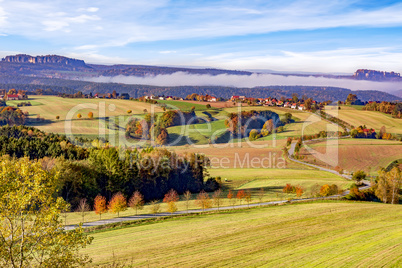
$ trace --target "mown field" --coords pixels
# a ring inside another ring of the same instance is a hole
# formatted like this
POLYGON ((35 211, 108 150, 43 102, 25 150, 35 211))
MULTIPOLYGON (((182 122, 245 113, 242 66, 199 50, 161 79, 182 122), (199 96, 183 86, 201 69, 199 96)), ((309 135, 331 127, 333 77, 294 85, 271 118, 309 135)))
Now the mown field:
POLYGON ((378 132, 382 126, 385 126, 387 133, 398 134, 402 134, 402 119, 393 118, 389 115, 383 113, 372 111, 365 111, 357 109, 353 107, 347 106, 341 106, 341 110, 327 110, 326 112, 335 116, 343 120, 356 127, 361 125, 365 125, 369 128, 374 128, 378 132))
MULTIPOLYGON (((155 106, 151 109, 151 105, 143 102, 137 102, 128 100, 110 99, 76 99, 64 98, 53 96, 30 96, 29 101, 34 106, 21 107, 22 110, 29 112, 30 124, 46 132, 60 133, 64 134, 66 129, 66 125, 71 125, 72 133, 83 136, 94 137, 102 133, 119 133, 124 134, 124 127, 129 117, 127 111, 131 110, 133 115, 143 115, 146 108, 149 113, 153 108, 155 112, 162 112, 162 108, 155 106), (93 119, 88 118, 89 111, 93 113, 93 119), (44 119, 43 121, 36 121, 38 116, 44 119), (76 118, 78 113, 82 115, 81 119, 76 118), (120 117, 120 119, 116 118, 111 120, 110 117, 120 117), (81 105, 92 105, 86 108, 81 105), (61 119, 56 119, 57 115, 61 119)), ((6 103, 9 104, 16 104, 15 101, 6 103)))
POLYGON ((307 143, 314 151, 310 153, 303 147, 300 154, 307 157, 307 159, 302 160, 307 162, 324 166, 326 165, 320 160, 320 156, 317 156, 317 153, 324 153, 328 150, 338 150, 338 158, 339 166, 343 169, 350 172, 358 170, 363 170, 370 173, 372 175, 377 175, 380 167, 386 167, 393 161, 402 158, 402 143, 398 141, 394 141, 371 139, 340 139, 337 145, 329 145, 329 147, 337 147, 335 148, 328 148, 326 141, 307 143))
MULTIPOLYGON (((250 191, 252 196, 251 203, 265 202, 279 200, 284 200, 296 198, 296 194, 289 194, 283 193, 283 189, 288 182, 293 185, 303 187, 304 191, 302 198, 311 197, 312 185, 336 184, 341 189, 348 189, 351 182, 341 177, 328 172, 311 169, 265 169, 261 168, 257 169, 250 168, 224 169, 213 169, 209 169, 210 176, 220 176, 222 180, 222 195, 221 206, 228 206, 232 205, 230 201, 227 197, 229 190, 232 190, 235 196, 239 190, 250 191), (263 197, 260 197, 260 188, 264 189, 263 197)), ((82 223, 82 215, 78 212, 71 212, 66 214, 66 225, 82 223)), ((98 221, 101 218, 92 211, 85 214, 84 222, 98 221)), ((187 208, 187 203, 182 195, 176 204, 178 209, 184 212, 187 208)), ((138 210, 138 214, 152 214, 152 207, 148 202, 142 210, 138 210)), ((193 194, 191 199, 188 204, 190 209, 199 209, 196 203, 197 194, 193 194)), ((120 213, 120 217, 136 215, 134 209, 128 208, 127 210, 120 213)), ((102 219, 109 219, 117 217, 117 214, 110 213, 102 214, 102 219)), ((159 202, 161 212, 167 212, 168 208, 167 203, 159 202)), ((209 193, 210 198, 212 199, 212 193, 209 193)), ((236 201, 237 206, 241 201, 236 201)), ((246 203, 243 199, 242 204, 246 203)))
POLYGON ((92 235, 94 239, 92 244, 81 252, 90 255, 93 259, 93 265, 111 263, 115 261, 138 267, 254 267, 258 266, 285 267, 401 267, 402 260, 402 207, 377 203, 327 202, 268 207, 206 215, 182 217, 120 229, 99 232, 92 235))
POLYGON ((223 180, 227 179, 229 182, 226 183, 229 187, 237 189, 257 189, 262 187, 268 190, 270 197, 274 199, 276 194, 281 194, 284 186, 288 183, 302 186, 308 192, 311 187, 316 184, 322 185, 327 184, 335 184, 342 188, 346 188, 351 182, 346 180, 341 177, 329 172, 311 169, 258 169, 246 168, 244 169, 210 169, 209 172, 211 176, 220 176, 223 180))

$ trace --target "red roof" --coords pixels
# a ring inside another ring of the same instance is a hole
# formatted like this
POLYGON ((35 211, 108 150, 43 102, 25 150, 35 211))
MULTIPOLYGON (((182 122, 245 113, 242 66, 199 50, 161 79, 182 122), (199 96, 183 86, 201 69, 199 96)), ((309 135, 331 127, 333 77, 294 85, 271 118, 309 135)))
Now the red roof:
POLYGON ((6 96, 9 98, 18 98, 19 96, 15 94, 11 94, 6 96))

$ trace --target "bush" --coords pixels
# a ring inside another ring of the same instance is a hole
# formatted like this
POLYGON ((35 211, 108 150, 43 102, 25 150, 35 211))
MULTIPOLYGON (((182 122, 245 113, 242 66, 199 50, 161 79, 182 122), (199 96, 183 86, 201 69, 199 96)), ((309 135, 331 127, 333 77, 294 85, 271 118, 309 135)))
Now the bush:
POLYGON ((205 183, 204 190, 207 192, 212 192, 217 190, 221 188, 221 178, 219 177, 214 178, 210 177, 210 179, 209 177, 205 183))
POLYGON ((253 141, 259 138, 260 136, 260 132, 259 134, 258 130, 254 129, 252 129, 249 134, 249 140, 252 141, 253 141))

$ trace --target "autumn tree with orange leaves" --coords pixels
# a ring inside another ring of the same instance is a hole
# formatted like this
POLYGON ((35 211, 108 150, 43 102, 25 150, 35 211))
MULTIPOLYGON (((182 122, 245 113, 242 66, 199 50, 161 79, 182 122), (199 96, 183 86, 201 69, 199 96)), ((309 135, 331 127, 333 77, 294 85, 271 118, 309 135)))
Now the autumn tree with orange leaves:
POLYGON ((207 208, 211 208, 212 206, 212 201, 211 201, 209 196, 205 191, 201 191, 197 196, 196 204, 201 208, 203 212, 207 208))
POLYGON ((127 208, 127 201, 126 199, 121 192, 117 192, 119 193, 114 194, 111 200, 109 201, 108 208, 112 213, 117 213, 119 218, 119 214, 121 211, 125 211, 127 208))
POLYGON ((95 213, 100 215, 100 220, 102 214, 107 213, 107 202, 105 197, 98 194, 94 200, 94 209, 95 213))
POLYGON ((135 191, 129 201, 129 205, 130 207, 135 209, 137 216, 137 213, 138 209, 142 209, 144 204, 144 200, 143 196, 139 191, 135 191))
POLYGON ((233 208, 236 202, 236 198, 235 200, 234 195, 232 191, 230 189, 229 192, 227 196, 227 198, 230 200, 228 201, 232 204, 233 208))
POLYGON ((237 199, 239 199, 240 203, 241 206, 241 203, 244 197, 245 199, 246 195, 244 191, 245 190, 240 190, 241 191, 238 191, 237 195, 237 199))

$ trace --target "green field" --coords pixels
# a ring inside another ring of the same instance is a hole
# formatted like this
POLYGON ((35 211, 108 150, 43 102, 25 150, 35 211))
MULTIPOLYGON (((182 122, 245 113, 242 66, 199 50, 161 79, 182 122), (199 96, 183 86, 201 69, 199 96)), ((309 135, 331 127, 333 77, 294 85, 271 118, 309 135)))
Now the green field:
POLYGON ((374 203, 328 202, 268 207, 198 216, 189 216, 121 229, 98 232, 93 234, 94 239, 92 244, 81 252, 90 255, 93 259, 93 265, 111 263, 115 261, 140 267, 255 267, 259 266, 278 267, 400 267, 402 263, 402 206, 374 203))
MULTIPOLYGON (((252 197, 251 203, 256 203, 260 202, 258 195, 261 188, 264 188, 264 195, 261 201, 264 202, 296 198, 296 194, 285 194, 282 190, 286 184, 298 185, 304 188, 303 198, 311 197, 311 187, 316 184, 321 186, 325 184, 335 184, 341 189, 347 189, 351 182, 346 180, 341 177, 328 172, 311 169, 245 169, 209 169, 210 176, 221 176, 223 185, 222 205, 227 206, 231 205, 227 196, 229 188, 236 194, 238 190, 250 190, 252 197)), ((80 213, 74 212, 72 213, 67 213, 66 224, 77 224, 83 221, 80 213)), ((85 222, 98 221, 100 217, 92 211, 85 214, 85 222)), ((178 210, 186 211, 186 203, 182 196, 177 203, 178 210)), ((147 203, 142 210, 138 211, 139 214, 151 214, 151 206, 147 203)), ((196 194, 193 195, 189 203, 189 209, 195 209, 199 208, 195 202, 196 194)), ((120 213, 120 216, 130 216, 135 215, 135 210, 129 209, 120 213)), ((109 219, 117 217, 117 214, 107 213, 102 215, 102 219, 109 219)), ((160 202, 161 212, 167 212, 167 204, 160 202)), ((212 199, 212 192, 210 196, 212 199)))
POLYGON ((290 182, 293 185, 300 185, 308 190, 312 185, 317 184, 321 185, 328 184, 336 184, 341 188, 345 188, 351 183, 341 177, 329 172, 310 169, 260 169, 244 168, 246 169, 210 169, 209 172, 211 176, 219 176, 224 180, 226 179, 230 181, 229 185, 234 185, 230 188, 242 189, 257 188, 265 187, 263 188, 273 189, 267 193, 271 195, 272 199, 276 193, 280 193, 285 185, 290 182))
POLYGON ((365 125, 369 128, 374 128, 378 132, 382 126, 385 126, 387 133, 398 134, 402 134, 402 119, 393 118, 389 115, 380 112, 372 111, 365 111, 361 110, 348 106, 341 106, 341 110, 331 110, 325 111, 339 118, 356 127, 361 125, 365 125))
POLYGON ((192 107, 194 107, 196 111, 202 111, 207 109, 206 106, 208 104, 207 102, 203 102, 203 104, 191 103, 185 101, 167 100, 157 100, 158 104, 166 104, 167 107, 174 110, 179 109, 185 111, 190 111, 192 107))
POLYGON ((150 113, 152 109, 156 112, 163 112, 160 107, 146 103, 128 100, 112 99, 78 99, 64 98, 53 96, 34 96, 26 100, 33 104, 33 106, 21 107, 22 110, 29 112, 29 124, 38 128, 46 132, 61 133, 66 133, 66 126, 71 125, 72 131, 72 135, 94 137, 101 133, 112 134, 121 134, 124 138, 124 133, 125 125, 129 116, 127 111, 131 109, 133 116, 142 116, 145 108, 150 113), (88 119, 88 112, 93 112, 94 119, 88 119), (76 118, 78 113, 82 115, 81 119, 76 118), (35 120, 39 117, 45 119, 41 121, 35 120), (86 108, 81 105, 91 105, 86 108), (61 119, 56 119, 57 115, 61 119))
MULTIPOLYGON (((171 127, 167 129, 172 140, 179 140, 175 145, 195 144, 197 145, 209 143, 212 137, 219 137, 226 129, 225 122, 228 113, 233 113, 238 112, 239 107, 233 108, 225 108, 220 111, 212 111, 208 110, 203 113, 198 112, 196 115, 207 119, 205 112, 209 114, 217 121, 208 122, 200 124, 180 126, 171 127), (181 135, 182 139, 179 138, 181 135)), ((258 141, 271 141, 274 139, 278 140, 296 136, 316 134, 323 130, 332 131, 343 131, 343 129, 337 127, 323 120, 321 120, 319 116, 311 113, 282 108, 255 106, 250 107, 240 107, 241 111, 257 110, 270 110, 282 116, 286 113, 291 113, 295 122, 285 125, 283 132, 272 135, 258 139, 258 141)))

